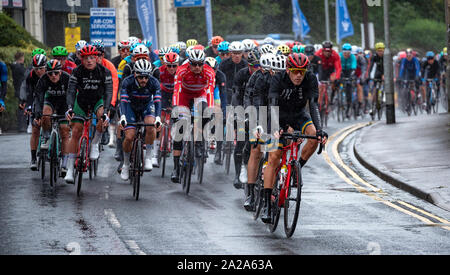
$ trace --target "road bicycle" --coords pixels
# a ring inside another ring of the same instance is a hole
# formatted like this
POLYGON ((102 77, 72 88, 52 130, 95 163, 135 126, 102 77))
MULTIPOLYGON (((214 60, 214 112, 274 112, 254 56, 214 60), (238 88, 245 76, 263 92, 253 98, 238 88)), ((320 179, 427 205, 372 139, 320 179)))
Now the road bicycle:
POLYGON ((383 80, 379 79, 375 79, 374 81, 374 85, 372 91, 372 98, 373 96, 372 105, 372 109, 370 113, 371 115, 372 120, 375 120, 375 116, 377 115, 378 120, 381 120, 385 106, 385 100, 384 85, 383 80))
POLYGON ((319 109, 322 125, 322 127, 327 127, 328 119, 328 115, 330 111, 329 102, 329 97, 332 93, 331 89, 332 89, 330 81, 321 81, 321 84, 325 86, 325 87, 319 96, 319 109))
POLYGON ((426 110, 428 114, 431 114, 431 112, 436 113, 438 112, 439 100, 439 92, 437 88, 436 81, 438 80, 434 79, 427 79, 426 82, 426 110))
POLYGON ((164 116, 162 118, 162 128, 160 134, 161 134, 160 151, 158 162, 159 163, 161 164, 162 176, 164 179, 165 173, 166 159, 169 157, 172 150, 172 146, 171 127, 171 109, 165 109, 161 111, 164 112, 164 116))
MULTIPOLYGON (((301 194, 303 183, 301 175, 301 166, 298 160, 298 154, 302 140, 298 139, 317 139, 317 136, 304 135, 299 131, 295 131, 292 133, 285 133, 281 134, 281 137, 292 142, 288 145, 283 147, 281 162, 276 171, 276 178, 272 193, 271 202, 272 206, 271 217, 269 228, 272 233, 276 230, 280 217, 281 209, 284 208, 284 227, 287 238, 290 238, 293 234, 297 224, 299 213, 301 198, 301 194)), ((320 154, 324 148, 320 143, 318 154, 320 154)))
POLYGON ((56 190, 57 178, 62 176, 61 173, 62 158, 61 151, 61 143, 62 143, 60 134, 59 130, 60 126, 60 122, 66 120, 64 115, 51 114, 53 115, 43 115, 43 117, 50 117, 51 121, 52 128, 49 141, 48 152, 48 158, 50 165, 50 185, 56 190))
POLYGON ((421 94, 416 91, 415 81, 413 80, 404 80, 403 83, 403 95, 405 98, 405 110, 409 117, 413 112, 416 116, 419 108, 421 111, 421 94))

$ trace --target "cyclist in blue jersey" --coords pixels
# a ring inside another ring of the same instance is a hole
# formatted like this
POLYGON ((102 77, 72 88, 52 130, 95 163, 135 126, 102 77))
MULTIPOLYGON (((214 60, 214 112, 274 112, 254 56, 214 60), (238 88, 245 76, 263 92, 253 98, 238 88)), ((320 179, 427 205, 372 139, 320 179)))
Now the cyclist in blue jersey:
MULTIPOLYGON (((414 57, 412 49, 407 49, 406 52, 406 58, 403 58, 400 67, 399 77, 403 80, 415 80, 416 90, 419 91, 419 87, 421 83, 420 74, 421 67, 418 58, 414 57)), ((425 98, 425 94, 423 90, 422 93, 422 98, 425 98)), ((423 102, 424 106, 425 108, 425 102, 423 102)))
MULTIPOLYGON (((351 53, 352 48, 350 44, 346 43, 347 44, 344 44, 342 48, 342 52, 340 54, 341 63, 342 71, 341 75, 345 78, 356 78, 355 73, 356 68, 357 70, 357 60, 355 56, 351 53)), ((352 91, 351 86, 348 86, 346 90, 346 99, 347 103, 346 114, 347 118, 349 118, 349 112, 351 104, 352 95, 352 91)), ((358 111, 359 109, 360 105, 359 107, 358 105, 358 111)))
MULTIPOLYGON (((4 101, 6 96, 7 90, 8 71, 7 68, 6 64, 4 62, 0 61, 0 118, 3 111, 4 111, 6 106, 5 105, 4 101)), ((2 134, 2 130, 0 125, 0 135, 2 134)))

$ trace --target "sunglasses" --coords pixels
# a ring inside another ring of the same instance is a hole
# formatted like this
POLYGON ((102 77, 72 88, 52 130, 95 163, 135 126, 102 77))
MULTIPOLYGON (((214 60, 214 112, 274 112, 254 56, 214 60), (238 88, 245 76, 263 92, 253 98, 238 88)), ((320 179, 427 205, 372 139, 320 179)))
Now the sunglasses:
POLYGON ((307 70, 306 69, 298 68, 290 68, 288 69, 291 73, 295 74, 299 74, 303 75, 305 74, 307 70))
POLYGON ((51 71, 46 73, 50 76, 56 76, 60 74, 60 71, 51 71))
POLYGON ((201 67, 205 64, 204 63, 192 62, 191 62, 190 61, 190 65, 193 67, 201 67))
POLYGON ((149 79, 149 76, 145 75, 138 75, 136 76, 138 80, 149 79))
POLYGON ((170 68, 175 68, 179 66, 177 65, 173 65, 167 64, 167 67, 170 68))

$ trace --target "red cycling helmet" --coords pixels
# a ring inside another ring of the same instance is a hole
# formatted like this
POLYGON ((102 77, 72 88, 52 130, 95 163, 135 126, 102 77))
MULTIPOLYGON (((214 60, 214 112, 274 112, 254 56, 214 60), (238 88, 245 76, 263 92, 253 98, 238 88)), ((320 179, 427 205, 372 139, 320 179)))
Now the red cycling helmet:
POLYGON ((217 45, 224 41, 224 39, 220 36, 214 36, 211 40, 211 44, 213 45, 217 45))
POLYGON ((99 53, 96 48, 95 46, 90 45, 86 45, 81 49, 80 54, 83 57, 92 55, 96 55, 96 57, 99 53))
POLYGON ((307 69, 307 68, 309 64, 309 60, 307 56, 301 53, 291 53, 287 58, 287 68, 302 68, 307 69))
POLYGON ((178 65, 180 59, 178 54, 174 52, 169 52, 164 55, 164 62, 167 64, 174 64, 178 65))
POLYGON ((192 48, 194 49, 198 49, 204 51, 205 47, 203 45, 197 44, 199 45, 196 45, 192 48))

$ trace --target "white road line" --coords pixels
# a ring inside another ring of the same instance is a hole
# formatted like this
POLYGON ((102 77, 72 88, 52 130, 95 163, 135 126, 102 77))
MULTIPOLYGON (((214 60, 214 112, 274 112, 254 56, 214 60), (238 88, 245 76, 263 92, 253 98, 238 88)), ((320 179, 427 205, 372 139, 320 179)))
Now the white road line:
POLYGON ((137 254, 138 255, 146 255, 146 253, 142 251, 134 240, 126 240, 125 242, 131 250, 137 254))
POLYGON ((117 228, 121 228, 121 225, 115 215, 112 209, 105 209, 105 214, 108 220, 111 224, 113 226, 117 228))

